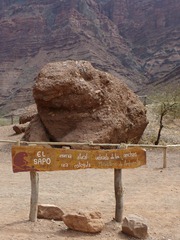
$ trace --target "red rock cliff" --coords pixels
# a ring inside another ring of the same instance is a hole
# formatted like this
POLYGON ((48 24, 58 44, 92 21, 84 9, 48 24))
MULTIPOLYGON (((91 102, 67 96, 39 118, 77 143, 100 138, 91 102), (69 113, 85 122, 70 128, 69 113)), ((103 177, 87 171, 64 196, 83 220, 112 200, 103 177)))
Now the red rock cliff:
POLYGON ((82 59, 90 61, 93 65, 100 69, 121 77, 130 86, 135 90, 141 89, 146 83, 157 80, 172 71, 179 63, 179 52, 178 41, 180 32, 179 27, 180 20, 179 18, 180 4, 179 0, 89 0, 40 0, 36 1, 32 0, 1 0, 0 5, 0 30, 1 34, 0 43, 0 78, 1 82, 0 97, 0 106, 7 110, 7 103, 10 109, 26 105, 31 101, 31 88, 33 83, 33 79, 41 67, 49 62, 60 60, 73 59, 77 60, 82 59), (27 97, 27 101, 24 100, 24 93, 27 97))

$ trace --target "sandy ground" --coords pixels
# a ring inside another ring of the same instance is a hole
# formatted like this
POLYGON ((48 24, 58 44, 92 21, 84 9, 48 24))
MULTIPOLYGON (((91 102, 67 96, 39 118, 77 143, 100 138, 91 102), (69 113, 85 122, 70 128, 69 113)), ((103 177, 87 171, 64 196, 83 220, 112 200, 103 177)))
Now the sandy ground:
MULTIPOLYGON (((74 171, 61 171, 40 173, 39 203, 45 203, 58 205, 65 213, 81 210, 96 210, 100 211, 105 222, 105 226, 102 232, 98 234, 87 234, 70 230, 63 223, 59 221, 39 220, 35 223, 29 222, 28 219, 30 203, 30 180, 29 173, 13 173, 11 162, 11 145, 0 143, 0 174, 1 178, 0 185, 0 239, 5 240, 42 240, 46 239, 59 240, 71 239, 82 240, 99 239, 124 240, 133 239, 121 233, 121 224, 117 223, 113 220, 115 207, 114 188, 114 172, 112 169, 104 170, 90 169, 74 171)), ((180 240, 180 149, 168 150, 168 165, 166 169, 162 169, 162 151, 147 150, 147 165, 136 169, 123 170, 124 202, 124 217, 131 213, 140 215, 148 220, 149 234, 148 240, 180 240)), ((10 127, 0 127, 0 139, 18 139, 22 136, 14 136, 11 125, 10 127)))

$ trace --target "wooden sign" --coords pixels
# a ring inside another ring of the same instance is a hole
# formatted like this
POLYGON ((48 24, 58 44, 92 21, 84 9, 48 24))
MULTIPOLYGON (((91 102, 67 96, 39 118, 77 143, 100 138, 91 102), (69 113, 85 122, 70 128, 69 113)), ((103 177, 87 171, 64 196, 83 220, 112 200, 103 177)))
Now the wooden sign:
POLYGON ((135 168, 146 164, 146 152, 143 148, 135 147, 124 149, 98 150, 77 150, 67 149, 51 148, 40 146, 13 146, 12 150, 13 172, 36 171, 45 171, 68 170, 74 170, 90 168, 106 169, 107 168, 121 169, 126 168, 135 168))

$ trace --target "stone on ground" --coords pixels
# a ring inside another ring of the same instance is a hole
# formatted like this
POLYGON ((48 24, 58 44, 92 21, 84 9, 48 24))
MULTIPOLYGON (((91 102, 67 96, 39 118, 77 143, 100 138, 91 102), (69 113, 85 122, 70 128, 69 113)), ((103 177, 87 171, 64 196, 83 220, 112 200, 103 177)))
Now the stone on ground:
POLYGON ((47 219, 60 220, 60 221, 62 220, 62 216, 64 215, 63 211, 58 207, 54 205, 46 204, 40 204, 42 205, 38 205, 38 213, 37 217, 40 218, 47 219))
POLYGON ((87 212, 82 212, 69 214, 63 215, 63 220, 67 227, 73 230, 89 233, 96 233, 101 232, 104 226, 104 223, 102 218, 101 217, 101 213, 99 212, 89 212, 85 211, 87 212))
POLYGON ((122 232, 133 237, 140 238, 138 239, 143 239, 147 237, 148 233, 148 229, 147 225, 146 220, 136 215, 132 214, 124 218, 122 224, 122 232))
POLYGON ((14 125, 13 127, 13 131, 14 130, 16 134, 20 134, 24 132, 25 132, 26 128, 26 125, 20 126, 22 125, 14 125))

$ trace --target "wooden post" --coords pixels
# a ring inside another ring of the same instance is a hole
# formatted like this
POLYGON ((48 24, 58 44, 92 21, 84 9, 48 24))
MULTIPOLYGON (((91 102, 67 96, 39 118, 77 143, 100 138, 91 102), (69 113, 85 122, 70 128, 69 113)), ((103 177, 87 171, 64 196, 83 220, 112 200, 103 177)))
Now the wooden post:
MULTIPOLYGON (((115 208, 115 219, 117 222, 121 222, 122 221, 123 213, 123 194, 122 177, 122 169, 114 169, 114 182, 115 198, 116 205, 115 208)), ((117 147, 118 149, 121 147, 117 147)))
POLYGON ((36 222, 37 220, 38 203, 39 187, 39 174, 36 172, 30 172, 31 186, 31 196, 30 209, 29 220, 32 222, 36 222))
POLYGON ((14 123, 13 114, 11 116, 11 125, 14 123))
POLYGON ((166 168, 167 166, 167 147, 168 146, 164 147, 163 152, 163 168, 166 168))
POLYGON ((144 106, 148 105, 147 104, 147 95, 145 95, 144 98, 144 106))
MULTIPOLYGON (((38 203, 39 189, 39 174, 36 172, 30 172, 31 188, 31 194, 30 207, 29 220, 32 222, 36 222, 37 220, 38 203)), ((31 144, 31 146, 35 145, 36 144, 31 144)))
POLYGON ((117 222, 121 222, 122 221, 123 213, 123 195, 122 178, 122 169, 114 169, 114 179, 115 195, 116 204, 115 211, 115 219, 117 222))

